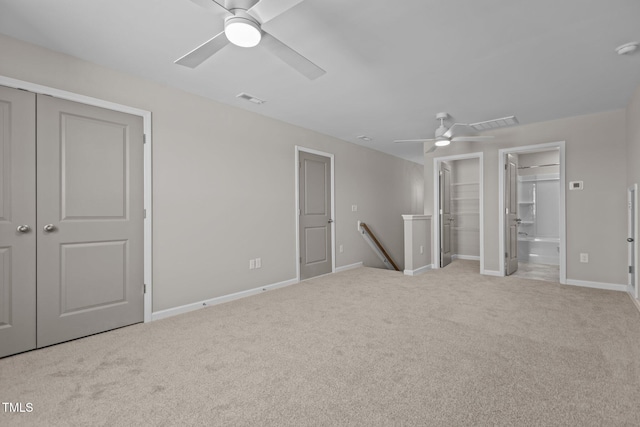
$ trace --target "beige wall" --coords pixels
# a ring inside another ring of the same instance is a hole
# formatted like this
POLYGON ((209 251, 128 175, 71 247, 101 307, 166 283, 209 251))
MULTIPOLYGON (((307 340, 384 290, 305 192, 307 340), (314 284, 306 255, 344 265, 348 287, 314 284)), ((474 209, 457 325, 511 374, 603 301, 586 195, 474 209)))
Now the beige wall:
POLYGON ((298 145, 335 154, 336 206, 336 246, 343 245, 344 253, 336 253, 337 267, 364 261, 365 265, 383 266, 355 229, 358 218, 371 225, 396 261, 402 265, 404 257, 402 214, 423 213, 423 187, 422 166, 330 137, 222 104, 191 94, 8 38, 0 35, 0 75, 151 111, 153 127, 153 310, 156 311, 242 291, 295 278, 295 146, 298 145), (262 269, 248 270, 248 260, 262 257, 262 269), (358 212, 351 212, 351 204, 358 204, 358 212))
MULTIPOLYGON (((482 150, 484 154, 484 238, 485 270, 499 271, 498 220, 498 149, 560 141, 566 141, 566 181, 584 180, 584 191, 566 191, 567 239, 567 279, 624 285, 627 281, 626 212, 627 153, 626 140, 626 119, 624 110, 612 111, 496 130, 490 133, 497 137, 491 142, 454 145, 435 152, 436 157, 482 150), (589 253, 589 264, 579 263, 580 252, 589 253)), ((433 153, 425 156, 425 213, 433 213, 433 153)))

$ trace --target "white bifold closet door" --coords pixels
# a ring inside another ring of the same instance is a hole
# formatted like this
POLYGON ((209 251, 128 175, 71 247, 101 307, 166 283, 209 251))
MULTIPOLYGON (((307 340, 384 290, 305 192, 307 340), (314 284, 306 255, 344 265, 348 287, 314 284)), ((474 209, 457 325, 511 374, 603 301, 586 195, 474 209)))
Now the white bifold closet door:
POLYGON ((140 322, 143 318, 143 144, 142 118, 136 116, 13 89, 2 88, 2 103, 9 111, 8 122, 3 123, 3 146, 2 241, 0 249, 5 256, 1 288, 0 356, 49 345, 140 322), (29 116, 20 115, 21 110, 36 111, 29 116))

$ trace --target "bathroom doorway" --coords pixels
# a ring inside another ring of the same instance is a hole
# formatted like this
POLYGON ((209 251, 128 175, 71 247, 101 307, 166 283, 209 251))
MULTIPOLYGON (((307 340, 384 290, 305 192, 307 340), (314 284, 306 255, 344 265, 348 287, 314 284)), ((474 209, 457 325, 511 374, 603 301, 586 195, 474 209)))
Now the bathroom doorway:
POLYGON ((564 142, 554 143, 500 150, 500 214, 499 240, 501 248, 501 270, 504 275, 562 283, 566 283, 564 169, 564 142))

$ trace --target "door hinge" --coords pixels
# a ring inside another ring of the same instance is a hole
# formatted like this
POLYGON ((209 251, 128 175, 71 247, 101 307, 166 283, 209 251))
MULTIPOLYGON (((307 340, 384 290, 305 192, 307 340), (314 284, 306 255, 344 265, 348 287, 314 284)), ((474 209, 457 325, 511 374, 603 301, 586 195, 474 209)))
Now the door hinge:
POLYGON ((629 266, 629 274, 632 274, 633 272, 633 267, 631 266, 629 266))
POLYGON ((505 163, 504 168, 506 171, 508 167, 507 168, 507 164, 506 165, 505 163))
POLYGON ((147 210, 145 209, 143 209, 143 218, 147 218, 147 210))
POLYGON ((147 292, 147 285, 145 284, 143 284, 143 294, 146 294, 147 292))
POLYGON ((509 258, 508 257, 508 253, 506 251, 505 253, 505 259, 509 258))
POLYGON ((143 144, 146 144, 147 143, 147 139, 146 134, 143 134, 143 144))

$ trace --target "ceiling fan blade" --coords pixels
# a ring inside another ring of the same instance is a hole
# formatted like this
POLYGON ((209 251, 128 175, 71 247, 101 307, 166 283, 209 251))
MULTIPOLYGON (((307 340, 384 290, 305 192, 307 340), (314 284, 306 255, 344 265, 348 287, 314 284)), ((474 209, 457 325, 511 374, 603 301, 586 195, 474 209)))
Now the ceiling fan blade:
POLYGON ((290 9, 303 1, 304 0, 261 0, 246 12, 258 20, 262 24, 267 22, 290 9))
POLYGON ((477 142, 486 141, 490 140, 494 138, 493 136, 457 136, 459 137, 454 137, 450 140, 453 142, 465 142, 463 141, 472 142, 477 142))
POLYGON ((190 0, 194 3, 203 8, 211 10, 215 12, 221 12, 221 9, 225 11, 230 14, 232 13, 226 8, 224 0, 190 0))
POLYGON ((435 141, 435 139, 412 139, 410 140, 395 140, 392 142, 397 143, 419 143, 417 142, 423 143, 435 141))
POLYGON ((425 152, 426 153, 430 153, 435 151, 438 147, 437 145, 433 145, 430 149, 425 152))
POLYGON ((268 33, 263 30, 263 35, 260 43, 273 54, 309 79, 313 80, 321 76, 327 72, 315 64, 268 33))
POLYGON ((461 136, 470 136, 475 134, 476 132, 467 124, 458 123, 454 123, 442 136, 446 138, 451 138, 454 134, 464 134, 461 136))
POLYGON ((174 63, 192 68, 196 67, 226 46, 229 42, 224 32, 223 31, 185 55, 175 61, 174 63))

